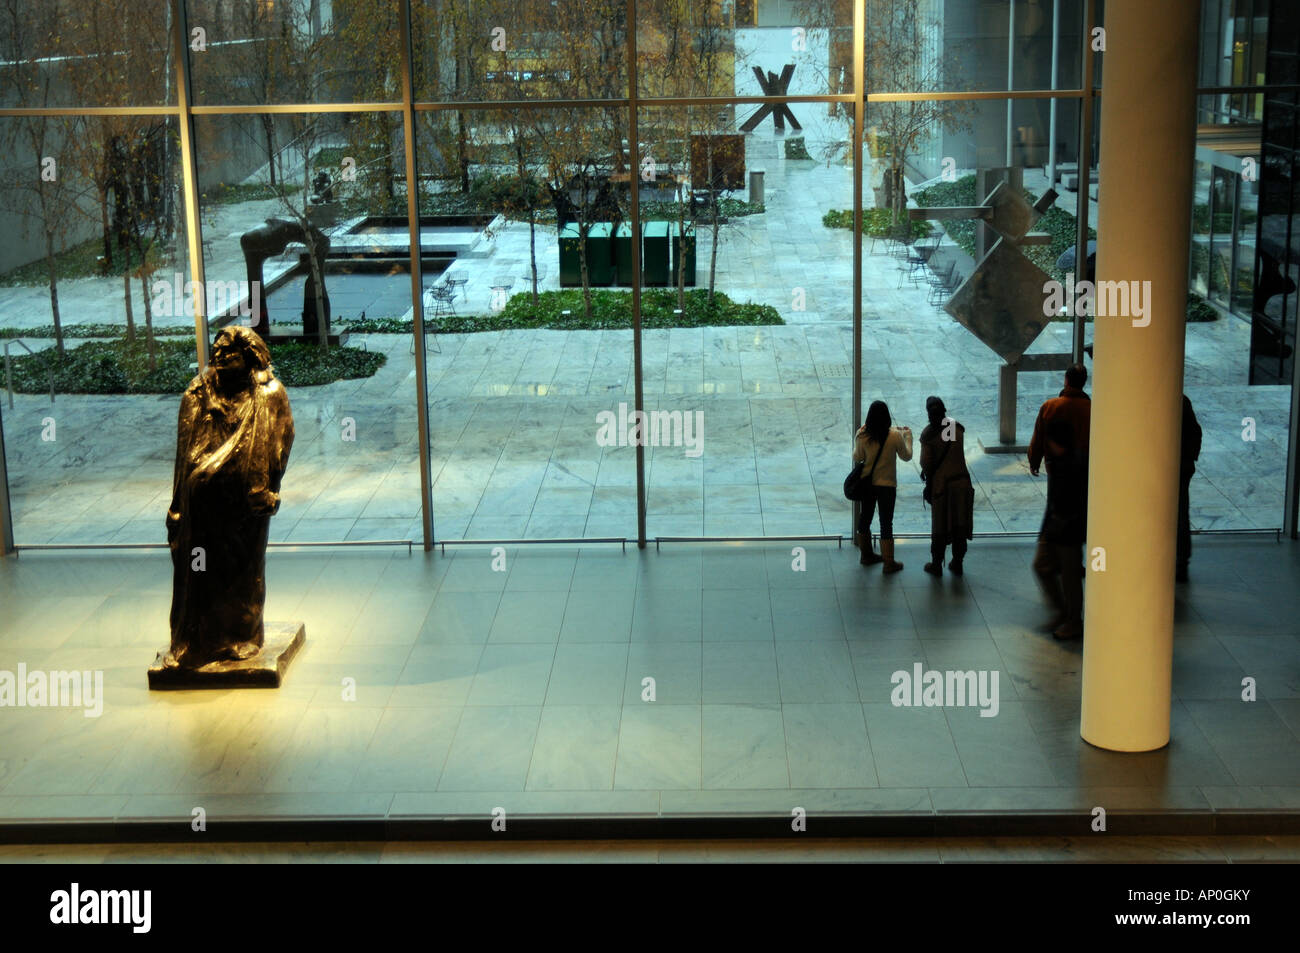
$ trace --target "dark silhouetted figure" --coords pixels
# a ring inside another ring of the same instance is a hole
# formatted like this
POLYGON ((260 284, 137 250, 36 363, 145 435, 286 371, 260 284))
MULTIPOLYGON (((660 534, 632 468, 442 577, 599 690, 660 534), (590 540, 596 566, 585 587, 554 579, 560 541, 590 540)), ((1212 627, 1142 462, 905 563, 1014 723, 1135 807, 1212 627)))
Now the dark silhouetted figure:
POLYGON ((312 204, 332 203, 334 199, 331 179, 329 174, 323 171, 317 173, 312 180, 313 193, 311 197, 312 204))
POLYGON ((1086 537, 1087 472, 1091 406, 1089 397, 1083 390, 1088 375, 1082 364, 1074 364, 1065 372, 1065 386, 1060 395, 1045 402, 1039 411, 1029 449, 1030 472, 1036 477, 1045 459, 1048 477, 1047 504, 1033 564, 1034 570, 1046 597, 1056 614, 1049 627, 1057 639, 1069 639, 1082 637, 1083 583, 1083 548, 1086 537))
POLYGON ((925 483, 924 498, 931 506, 931 562, 924 565, 925 572, 941 577, 946 547, 951 543, 953 559, 948 568, 956 575, 961 575, 968 541, 973 536, 973 486, 964 456, 964 426, 946 415, 946 409, 940 397, 932 396, 927 399, 926 406, 929 424, 921 433, 921 476, 925 483))
POLYGON ((1180 477, 1176 553, 1176 579, 1180 582, 1188 581, 1188 569, 1192 548, 1190 524, 1190 501, 1189 492, 1190 482, 1195 472, 1195 463, 1199 458, 1202 442, 1202 431, 1189 398, 1184 393, 1182 401, 1181 445, 1180 458, 1180 477))

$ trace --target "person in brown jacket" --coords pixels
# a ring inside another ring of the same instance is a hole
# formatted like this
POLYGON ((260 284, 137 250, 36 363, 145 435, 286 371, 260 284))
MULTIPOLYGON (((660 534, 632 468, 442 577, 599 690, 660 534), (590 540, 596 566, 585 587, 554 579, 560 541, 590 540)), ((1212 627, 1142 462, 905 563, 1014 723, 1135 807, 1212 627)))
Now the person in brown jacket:
POLYGON ((1082 636, 1083 582, 1084 575, 1083 554, 1086 531, 1087 466, 1090 424, 1090 399, 1083 389, 1088 374, 1082 364, 1073 364, 1065 371, 1065 386, 1058 397, 1045 401, 1038 414, 1028 453, 1031 474, 1036 477, 1046 457, 1048 480, 1048 501, 1032 567, 1045 594, 1056 615, 1048 627, 1057 639, 1072 639, 1082 636))
MULTIPOLYGON (((1075 448, 1086 456, 1088 452, 1091 405, 1090 399, 1083 389, 1087 379, 1087 369, 1081 364, 1073 364, 1065 372, 1064 388, 1057 397, 1045 401, 1041 407, 1036 421, 1028 452, 1031 473, 1036 476, 1046 453, 1046 442, 1047 426, 1053 419, 1060 417, 1067 421, 1075 437, 1075 448)), ((1051 468, 1050 463, 1047 469, 1050 477, 1051 468)))
POLYGON ((962 575, 967 542, 973 536, 973 486, 964 455, 964 426, 946 416, 946 407, 940 398, 932 396, 925 401, 929 424, 921 433, 921 475, 925 485, 924 497, 931 506, 931 546, 932 560, 923 567, 926 572, 941 577, 946 546, 951 542, 953 558, 948 567, 956 575, 962 575))

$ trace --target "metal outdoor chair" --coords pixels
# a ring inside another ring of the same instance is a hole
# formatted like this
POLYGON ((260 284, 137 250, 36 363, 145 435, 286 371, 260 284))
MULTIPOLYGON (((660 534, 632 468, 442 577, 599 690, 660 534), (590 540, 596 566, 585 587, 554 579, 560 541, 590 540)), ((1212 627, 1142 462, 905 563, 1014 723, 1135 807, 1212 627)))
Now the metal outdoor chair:
MULTIPOLYGON (((434 353, 442 353, 436 336, 438 332, 437 319, 446 315, 456 315, 454 300, 457 287, 451 283, 456 279, 451 279, 440 284, 431 286, 425 290, 422 302, 424 317, 424 329, 426 336, 432 338, 432 349, 434 353)), ((412 338, 411 353, 414 353, 414 342, 412 338)))
POLYGON ((901 267, 906 267, 906 260, 910 253, 914 241, 911 231, 911 223, 907 219, 896 224, 891 228, 888 248, 889 254, 899 262, 901 267))
POLYGON ((923 241, 916 241, 906 259, 906 275, 901 268, 898 287, 902 289, 904 278, 914 286, 919 285, 920 281, 926 278, 926 266, 939 244, 939 236, 935 235, 931 240, 923 241))
POLYGON ((941 310, 953 293, 960 285, 963 279, 962 275, 957 271, 955 262, 950 262, 948 266, 932 273, 932 277, 929 279, 930 289, 927 300, 929 304, 937 309, 941 310))
POLYGON ((454 304, 456 287, 448 281, 441 284, 435 285, 430 288, 428 293, 433 309, 433 317, 437 318, 447 314, 456 315, 454 304))
MULTIPOLYGON (((521 284, 527 290, 531 290, 533 278, 533 273, 532 268, 526 266, 521 277, 521 284)), ((538 263, 536 270, 536 275, 540 291, 543 283, 549 274, 547 266, 542 263, 538 263)))
POLYGON ((444 283, 450 290, 450 295, 453 300, 459 292, 462 297, 467 297, 463 287, 469 282, 467 278, 448 277, 444 279, 444 283))
POLYGON ((872 233, 870 237, 871 242, 868 250, 869 254, 876 254, 876 247, 878 242, 884 241, 886 244, 886 252, 889 248, 890 234, 888 233, 883 234, 872 233))

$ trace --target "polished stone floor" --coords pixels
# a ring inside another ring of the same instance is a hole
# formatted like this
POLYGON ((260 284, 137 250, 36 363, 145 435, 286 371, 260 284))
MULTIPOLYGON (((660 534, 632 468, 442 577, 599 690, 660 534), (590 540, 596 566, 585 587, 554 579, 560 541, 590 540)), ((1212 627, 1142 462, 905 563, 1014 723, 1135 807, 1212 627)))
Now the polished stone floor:
MULTIPOLYGON (((851 441, 852 253, 849 231, 822 227, 824 211, 851 206, 851 168, 783 160, 772 146, 767 162, 767 212, 729 224, 718 247, 718 287, 741 299, 772 304, 788 324, 774 327, 649 330, 642 335, 646 409, 700 415, 704 429, 700 456, 670 442, 647 449, 648 535, 653 536, 847 534, 850 510, 840 491, 851 441)), ((636 537, 635 450, 598 444, 599 414, 634 402, 632 331, 517 331, 431 335, 428 365, 435 534, 440 539, 636 537)), ((177 402, 171 397, 16 396, 14 409, 1 408, 18 543, 159 542, 170 488, 177 402)), ((368 334, 350 342, 386 353, 389 362, 374 378, 290 390, 298 433, 273 538, 290 541, 421 539, 413 348, 408 337, 368 334)), ((896 260, 868 241, 863 256, 863 398, 887 400, 897 421, 920 433, 926 396, 938 393, 968 430, 967 456, 977 489, 977 532, 1032 532, 1040 522, 1045 486, 1029 476, 1023 456, 985 455, 979 442, 996 443, 998 357, 927 302, 927 288, 902 280, 896 260)), ((1186 386, 1205 431, 1203 454, 1192 487, 1192 523, 1198 529, 1272 528, 1281 523, 1289 413, 1289 388, 1247 386, 1248 326, 1236 318, 1187 327, 1186 386)), ((514 291, 523 287, 529 239, 526 225, 499 230, 446 272, 468 279, 457 305, 462 314, 488 311, 492 284, 514 275, 514 291)), ((241 277, 238 214, 257 219, 273 202, 217 209, 209 277, 241 277)), ((1059 374, 1021 375, 1017 433, 1026 443, 1038 406, 1060 388, 1059 374)), ((902 467, 897 531, 927 532, 916 461, 902 467)), ((2 289, 0 324, 49 323, 37 289, 2 289)), ((104 310, 105 290, 95 282, 67 282, 65 319, 85 321, 104 310)), ((549 267, 542 287, 557 286, 555 230, 538 229, 539 259, 549 267)), ((1055 323, 1034 343, 1033 352, 1069 351, 1070 327, 1055 323)), ((706 276, 711 237, 700 234, 700 280, 706 276)), ((406 295, 410 278, 395 273, 389 297, 406 295)))
POLYGON ((1200 863, 1293 863, 1300 860, 1300 836, 1242 836, 1200 837, 1115 835, 1104 837, 853 838, 747 841, 732 839, 505 842, 311 842, 266 844, 220 843, 214 844, 0 845, 0 863, 82 864, 227 863, 486 863, 490 864, 819 863, 1200 863))
POLYGON ((967 811, 1185 811, 1300 810, 1300 642, 1295 625, 1300 549, 1290 542, 1220 538, 1198 542, 1190 583, 1178 588, 1171 746, 1159 752, 1121 755, 1092 748, 1078 738, 1081 648, 1043 635, 1026 541, 978 541, 963 578, 933 579, 920 571, 921 546, 899 545, 907 570, 890 578, 858 567, 852 547, 808 546, 801 561, 789 545, 665 545, 659 553, 615 546, 458 548, 447 556, 387 550, 273 551, 268 563, 268 618, 304 620, 309 642, 279 691, 149 693, 144 671, 165 638, 171 572, 163 554, 27 553, 0 563, 0 671, 103 671, 104 713, 33 707, 0 709, 0 818, 188 819, 200 805, 210 817, 488 817, 495 806, 513 814, 643 817, 780 813, 929 815, 967 811), (931 669, 999 672, 999 714, 981 718, 976 707, 912 708, 891 705, 892 673, 919 663, 931 669), (1258 701, 1240 699, 1247 675, 1258 684, 1258 701))

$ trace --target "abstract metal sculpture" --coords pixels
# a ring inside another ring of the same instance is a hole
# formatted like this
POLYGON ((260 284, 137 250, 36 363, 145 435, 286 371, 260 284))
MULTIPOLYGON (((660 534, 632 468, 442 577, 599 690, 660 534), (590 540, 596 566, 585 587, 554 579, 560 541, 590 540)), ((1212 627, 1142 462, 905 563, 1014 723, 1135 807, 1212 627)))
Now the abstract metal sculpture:
POLYGON ((1049 188, 1032 207, 1024 198, 1021 169, 982 170, 977 177, 977 194, 984 191, 986 175, 1002 175, 1006 178, 990 190, 980 205, 969 207, 934 207, 909 209, 911 220, 977 220, 977 265, 944 306, 945 311, 1005 361, 999 370, 999 444, 984 444, 985 452, 1024 452, 1027 448, 1016 444, 1017 373, 1023 371, 1064 369, 1072 359, 1070 354, 1024 354, 1052 319, 1043 312, 1043 290, 1050 277, 1021 252, 1023 246, 1047 244, 1051 236, 1029 230, 1056 201, 1057 193, 1049 188))
MULTIPOLYGON (((753 132, 766 116, 772 114, 776 131, 784 133, 784 120, 788 119, 792 128, 796 131, 803 129, 786 103, 765 104, 739 128, 746 133, 753 132)), ((796 64, 785 64, 779 76, 769 71, 765 75, 762 69, 756 66, 752 68, 764 96, 781 96, 786 95, 796 64)))
POLYGON ((270 325, 263 280, 263 264, 268 257, 282 253, 290 242, 297 242, 306 246, 309 254, 315 261, 315 267, 308 269, 304 288, 302 319, 304 337, 313 338, 318 334, 318 320, 323 320, 328 335, 330 320, 330 307, 328 295, 325 289, 325 258, 331 242, 324 232, 314 227, 307 229, 302 224, 282 219, 272 218, 241 236, 240 242, 246 261, 247 279, 255 298, 252 308, 256 316, 253 329, 265 339, 270 335, 270 325), (314 274, 321 275, 321 295, 324 314, 317 316, 314 274))
POLYGON ((236 663, 258 656, 264 645, 265 557, 270 519, 280 506, 280 487, 294 437, 293 419, 285 389, 272 371, 268 346, 249 328, 234 325, 218 332, 210 365, 191 382, 181 399, 172 501, 165 519, 173 566, 173 597, 170 616, 171 642, 154 669, 195 671, 213 663, 236 663))
MULTIPOLYGON (((1030 206, 1017 187, 1001 182, 992 190, 981 205, 970 209, 959 208, 912 210, 911 215, 950 219, 971 218, 982 220, 997 237, 992 246, 979 260, 974 271, 956 291, 945 307, 949 314, 1009 364, 1015 364, 1052 319, 1042 312, 1043 285, 1050 277, 1025 257, 1019 247, 1042 239, 1029 234, 1030 228, 1055 199, 1056 192, 1049 190, 1038 207, 1030 206)), ((1018 175, 1011 180, 1018 183, 1018 175)))

